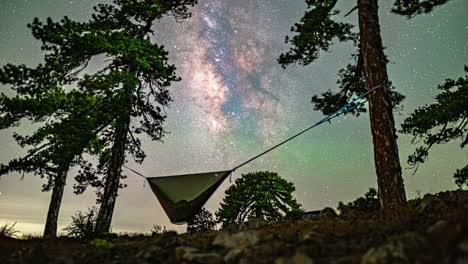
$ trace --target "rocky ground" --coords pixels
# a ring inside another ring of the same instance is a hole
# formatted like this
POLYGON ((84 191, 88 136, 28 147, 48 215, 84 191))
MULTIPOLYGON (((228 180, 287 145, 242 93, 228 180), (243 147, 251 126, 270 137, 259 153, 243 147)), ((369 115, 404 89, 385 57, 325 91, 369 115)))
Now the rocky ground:
POLYGON ((468 263, 468 191, 453 191, 430 195, 426 195, 421 199, 412 200, 406 206, 394 208, 385 212, 375 211, 361 212, 350 210, 337 216, 331 208, 324 210, 320 219, 301 219, 279 223, 267 223, 254 219, 239 226, 231 226, 223 230, 178 235, 174 232, 167 232, 150 236, 126 236, 88 241, 81 241, 68 238, 61 238, 54 240, 44 240, 38 239, 22 240, 7 238, 0 238, 0 262, 5 264, 10 263, 180 263, 267 263, 282 264, 333 263, 438 263, 458 264, 468 263))

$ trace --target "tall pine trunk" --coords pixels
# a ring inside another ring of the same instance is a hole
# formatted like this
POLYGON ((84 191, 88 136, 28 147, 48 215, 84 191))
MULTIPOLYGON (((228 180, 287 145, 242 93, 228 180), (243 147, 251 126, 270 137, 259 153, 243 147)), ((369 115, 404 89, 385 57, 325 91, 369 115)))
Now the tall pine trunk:
POLYGON ((100 233, 105 233, 109 232, 117 196, 121 174, 122 166, 124 164, 127 135, 130 123, 131 96, 127 94, 123 99, 123 106, 127 106, 127 111, 123 111, 121 115, 117 120, 114 142, 111 151, 111 155, 108 169, 100 208, 96 222, 97 232, 100 233))
MULTIPOLYGON (((370 124, 373 138, 375 167, 378 181, 379 201, 382 209, 385 209, 390 204, 395 203, 400 204, 406 202, 406 197, 403 182, 395 131, 395 127, 389 88, 385 86, 370 93, 368 97, 369 103, 370 124)), ((363 59, 367 86, 370 88, 380 85, 384 85, 388 84, 388 80, 386 62, 380 32, 378 13, 378 0, 357 0, 359 16, 360 42, 363 59)))
POLYGON ((60 209, 67 177, 68 169, 67 165, 66 169, 59 171, 54 182, 54 185, 52 193, 45 226, 43 237, 46 238, 55 238, 57 235, 57 227, 58 217, 60 209))

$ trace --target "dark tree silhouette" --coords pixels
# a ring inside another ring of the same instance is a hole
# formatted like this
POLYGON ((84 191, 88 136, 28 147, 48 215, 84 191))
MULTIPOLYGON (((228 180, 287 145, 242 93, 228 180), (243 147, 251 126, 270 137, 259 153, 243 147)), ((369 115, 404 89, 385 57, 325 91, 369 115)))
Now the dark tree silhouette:
MULTIPOLYGON (((392 111, 397 104, 403 100, 404 96, 392 90, 392 85, 388 79, 386 65, 388 61, 385 55, 380 32, 380 27, 378 15, 378 0, 357 0, 357 4, 346 16, 357 10, 359 30, 358 35, 352 32, 353 25, 334 21, 333 17, 340 13, 335 8, 338 0, 305 0, 308 6, 304 16, 299 23, 295 24, 291 30, 297 34, 291 38, 286 37, 286 42, 292 45, 290 51, 280 55, 278 61, 285 67, 294 63, 307 65, 317 60, 322 51, 327 52, 334 41, 352 41, 357 51, 352 56, 356 62, 339 71, 339 92, 328 91, 320 96, 313 96, 312 101, 316 110, 320 110, 325 114, 330 114, 346 104, 349 99, 374 87, 383 86, 368 95, 370 120, 374 149, 374 158, 379 190, 379 199, 382 209, 393 203, 404 203, 406 199, 397 147, 394 120, 392 111)), ((423 12, 428 12, 445 1, 396 0, 392 12, 410 17, 423 12)), ((359 108, 350 113, 356 115, 365 112, 365 108, 359 108)))
POLYGON ((224 226, 230 223, 240 224, 250 218, 260 218, 267 221, 273 221, 280 220, 288 214, 292 212, 301 211, 301 206, 291 194, 295 189, 294 185, 280 177, 277 173, 265 171, 263 172, 254 172, 242 175, 242 177, 236 180, 234 185, 230 186, 226 191, 226 195, 221 204, 221 208, 216 213, 217 221, 224 226))
POLYGON ((418 14, 431 12, 436 6, 441 5, 449 1, 450 0, 395 0, 394 5, 393 12, 397 14, 406 16, 409 18, 411 18, 418 14))
POLYGON ((81 154, 86 153, 93 155, 99 153, 103 145, 96 137, 110 122, 107 115, 97 115, 97 112, 90 111, 96 101, 105 97, 83 93, 75 90, 67 93, 62 86, 73 83, 75 73, 72 68, 66 69, 55 61, 53 54, 47 54, 45 65, 40 65, 33 70, 23 65, 16 66, 9 64, 0 69, 0 82, 9 85, 18 94, 13 97, 9 97, 2 93, 0 97, 0 129, 17 126, 25 119, 42 125, 32 135, 26 136, 14 134, 15 139, 21 147, 29 147, 28 154, 23 157, 11 160, 8 164, 0 164, 0 176, 13 171, 26 172, 32 172, 42 177, 46 177, 47 181, 43 186, 43 191, 48 191, 52 189, 52 195, 47 216, 44 233, 44 237, 56 237, 57 222, 67 174, 70 166, 78 164, 84 160, 81 154))
POLYGON ((115 98, 115 102, 113 125, 106 136, 106 141, 111 141, 112 145, 101 157, 97 170, 92 174, 86 173, 96 184, 96 175, 100 174, 106 176, 103 186, 99 180, 97 186, 103 188, 101 204, 96 223, 98 232, 107 232, 110 227, 118 189, 122 185, 118 182, 122 176, 121 170, 125 160, 125 153, 128 152, 133 155, 136 161, 141 163, 145 157, 140 140, 136 139, 135 134, 145 133, 153 140, 160 140, 164 133, 162 126, 165 116, 162 108, 172 100, 166 87, 173 81, 180 80, 175 75, 175 66, 167 64, 167 53, 162 46, 152 43, 149 36, 154 33, 151 28, 154 21, 161 18, 165 14, 172 14, 178 19, 183 19, 189 16, 188 7, 195 4, 197 0, 173 0, 169 1, 151 0, 138 1, 128 0, 114 0, 114 5, 100 4, 96 9, 98 13, 90 23, 91 27, 96 29, 98 37, 97 41, 103 41, 102 46, 98 45, 108 56, 112 57, 112 61, 106 69, 108 73, 104 76, 96 75, 89 79, 91 83, 103 81, 103 87, 97 87, 103 92, 110 92, 115 98), (131 120, 139 117, 139 126, 130 126, 131 120))
POLYGON ((90 185, 97 188, 98 200, 101 204, 97 219, 97 232, 108 232, 110 225, 118 188, 125 186, 119 182, 124 176, 120 173, 127 152, 137 161, 141 163, 146 158, 136 134, 144 133, 154 140, 160 140, 164 133, 162 126, 165 117, 163 108, 172 100, 166 87, 180 79, 175 76, 175 66, 167 64, 167 53, 164 48, 150 41, 152 23, 166 15, 173 15, 177 20, 189 17, 188 7, 195 4, 197 0, 173 0, 169 1, 151 0, 136 1, 126 0, 116 0, 111 4, 98 4, 91 20, 84 23, 76 22, 66 17, 56 23, 49 17, 44 24, 36 18, 29 26, 35 38, 42 42, 42 48, 45 52, 44 63, 32 68, 22 65, 5 65, 0 72, 0 81, 10 86, 18 94, 12 98, 2 94, 0 101, 0 129, 17 125, 23 117, 35 122, 46 122, 31 136, 14 135, 21 146, 33 146, 28 155, 2 166, 2 173, 17 170, 36 173, 50 178, 44 189, 54 188, 44 236, 55 236, 57 219, 67 172, 71 165, 79 163, 82 169, 76 178, 79 183, 75 188, 77 193, 81 193, 90 185), (93 58, 106 58, 106 64, 97 72, 78 77, 93 58), (99 156, 99 164, 95 168, 82 157, 85 152, 99 156), (74 85, 78 88, 67 93, 64 86, 74 85), (140 122, 130 126, 132 120, 140 122))
POLYGON ((96 237, 97 234, 96 229, 97 207, 88 208, 87 212, 78 211, 75 215, 71 217, 72 221, 69 226, 65 227, 63 231, 67 232, 67 236, 81 239, 86 240, 90 240, 96 237))
POLYGON ((454 176, 455 182, 460 189, 467 188, 468 186, 468 165, 460 169, 459 169, 455 172, 454 176))
MULTIPOLYGON (((416 171, 419 165, 425 162, 429 154, 429 150, 435 145, 450 142, 457 139, 461 140, 460 146, 463 148, 468 142, 468 74, 456 80, 447 79, 444 84, 437 86, 441 93, 435 97, 436 102, 416 109, 409 117, 405 119, 401 126, 401 133, 409 134, 413 136, 413 143, 418 142, 420 145, 413 154, 408 157, 408 162, 416 171)), ((456 184, 461 188, 468 183, 468 166, 456 171, 455 177, 456 184)), ((468 67, 465 65, 465 72, 468 73, 468 67)))
POLYGON ((368 212, 374 210, 378 210, 379 206, 377 191, 375 188, 371 188, 362 196, 364 197, 359 197, 353 201, 349 202, 346 203, 346 204, 340 201, 338 204, 337 209, 340 214, 345 214, 349 212, 349 211, 360 212, 368 212))
POLYGON ((203 208, 193 217, 193 218, 187 221, 187 233, 192 233, 204 231, 212 230, 216 227, 216 222, 213 218, 213 216, 207 209, 203 208))

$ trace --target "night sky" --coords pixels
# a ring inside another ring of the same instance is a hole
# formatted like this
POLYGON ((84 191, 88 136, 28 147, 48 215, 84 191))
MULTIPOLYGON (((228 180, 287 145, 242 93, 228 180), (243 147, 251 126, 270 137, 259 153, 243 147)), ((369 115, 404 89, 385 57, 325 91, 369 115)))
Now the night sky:
MULTIPOLYGON (((330 53, 323 53, 316 62, 306 67, 294 66, 283 70, 276 61, 277 57, 288 49, 284 40, 291 26, 301 18, 305 10, 305 3, 301 0, 238 0, 234 1, 201 0, 193 10, 193 17, 179 24, 171 16, 154 24, 156 42, 164 45, 170 53, 170 62, 176 65, 178 74, 183 80, 170 87, 174 100, 169 109, 164 144, 144 138, 143 143, 148 156, 142 166, 129 161, 128 166, 148 176, 158 176, 230 169, 276 143, 318 121, 324 115, 314 110, 310 100, 312 95, 336 89, 337 71, 349 62, 353 48, 350 43, 334 45, 330 53)), ((236 171, 233 179, 249 171, 268 170, 277 172, 296 186, 296 197, 306 210, 317 210, 328 206, 335 207, 338 201, 348 201, 361 195, 370 187, 376 187, 371 135, 368 114, 356 118, 349 116, 337 118, 330 124, 323 125, 236 171)), ((396 115, 397 127, 415 108, 432 102, 437 92, 436 86, 448 78, 462 77, 464 64, 468 64, 468 6, 465 0, 452 0, 428 15, 422 15, 410 20, 390 13, 391 1, 381 1, 380 17, 383 40, 390 61, 388 68, 390 79, 398 90, 407 96, 402 113, 396 115)), ((26 26, 35 17, 57 19, 65 15, 81 21, 89 19, 94 4, 104 1, 16 0, 0 0, 0 65, 8 63, 35 65, 43 60, 39 42, 34 40, 26 26)), ((41 193, 42 180, 32 175, 25 175, 24 180, 17 173, 0 177, 0 225, 17 221, 16 228, 25 233, 42 233, 51 193, 41 193)), ((125 169, 128 187, 120 191, 113 217, 113 231, 148 232, 154 223, 170 229, 184 230, 183 226, 176 226, 171 224, 144 179, 125 169)), ((410 199, 420 194, 456 188, 452 178, 453 173, 468 161, 467 153, 457 142, 433 147, 426 165, 422 164, 416 174, 407 169, 403 171, 407 195, 410 199)), ((71 215, 94 204, 95 196, 91 189, 79 197, 72 193, 73 177, 76 170, 71 170, 59 218, 59 229, 70 223, 71 215)), ((14 131, 26 133, 33 131, 34 126, 26 123, 18 128, 0 131, 0 164, 24 155, 25 151, 16 145, 11 136, 14 131)), ((403 167, 407 168, 406 158, 416 147, 410 145, 411 137, 399 135, 400 158, 403 167)), ((231 183, 227 180, 206 205, 213 213, 217 208, 225 190, 231 183)), ((354 6, 355 1, 338 1, 344 14, 354 6)), ((345 19, 341 19, 357 24, 356 12, 345 19)), ((2 92, 9 94, 8 87, 0 86, 2 92)))

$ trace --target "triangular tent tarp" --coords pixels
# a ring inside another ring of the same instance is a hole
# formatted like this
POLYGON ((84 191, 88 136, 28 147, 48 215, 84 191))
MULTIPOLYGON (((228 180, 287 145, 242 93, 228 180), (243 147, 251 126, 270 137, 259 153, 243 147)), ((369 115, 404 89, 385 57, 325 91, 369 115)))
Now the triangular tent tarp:
POLYGON ((233 171, 220 171, 216 172, 212 172, 161 177, 151 177, 147 178, 150 186, 153 192, 157 197, 159 201, 172 223, 181 224, 193 217, 202 207, 209 198, 224 180, 233 171))
MULTIPOLYGON (((363 105, 367 102, 366 95, 379 88, 387 86, 383 85, 377 85, 346 104, 335 112, 330 114, 313 125, 281 142, 248 160, 228 171, 223 171, 160 177, 155 177, 147 178, 152 190, 157 197, 172 223, 184 223, 196 214, 224 180, 228 176, 237 169, 247 164, 273 150, 317 126, 325 123, 339 116, 347 113, 363 105)), ((136 173, 146 178, 147 177, 133 170, 136 173)))

